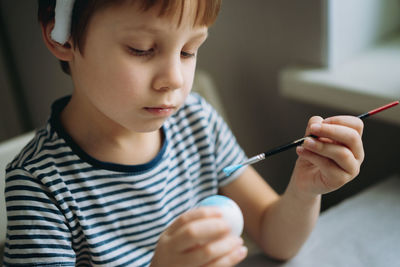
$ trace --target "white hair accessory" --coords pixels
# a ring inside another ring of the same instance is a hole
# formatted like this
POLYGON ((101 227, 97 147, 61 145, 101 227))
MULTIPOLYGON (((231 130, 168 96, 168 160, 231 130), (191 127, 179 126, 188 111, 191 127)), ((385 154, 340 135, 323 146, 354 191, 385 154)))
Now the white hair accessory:
POLYGON ((71 23, 73 6, 74 6, 75 0, 56 0, 55 15, 55 23, 54 28, 51 33, 51 38, 55 41, 61 44, 65 44, 68 40, 70 36, 71 23))

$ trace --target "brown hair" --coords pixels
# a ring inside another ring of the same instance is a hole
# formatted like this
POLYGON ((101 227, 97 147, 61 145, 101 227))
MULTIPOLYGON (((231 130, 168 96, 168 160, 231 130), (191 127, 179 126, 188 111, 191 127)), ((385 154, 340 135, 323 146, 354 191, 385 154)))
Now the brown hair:
MULTIPOLYGON (((178 25, 181 21, 186 0, 76 0, 73 8, 71 24, 71 35, 74 46, 82 53, 84 45, 86 31, 91 18, 95 12, 105 8, 109 6, 124 2, 124 3, 136 1, 139 3, 140 9, 144 12, 158 5, 162 6, 160 7, 159 17, 171 15, 180 10, 180 19, 178 25)), ((209 26, 213 24, 218 14, 222 0, 198 0, 198 5, 194 25, 202 25, 209 26), (200 10, 205 10, 200 13, 200 10)), ((54 20, 56 0, 38 0, 38 19, 41 24, 46 25, 54 20)), ((68 62, 60 61, 62 69, 65 73, 70 74, 68 62)))

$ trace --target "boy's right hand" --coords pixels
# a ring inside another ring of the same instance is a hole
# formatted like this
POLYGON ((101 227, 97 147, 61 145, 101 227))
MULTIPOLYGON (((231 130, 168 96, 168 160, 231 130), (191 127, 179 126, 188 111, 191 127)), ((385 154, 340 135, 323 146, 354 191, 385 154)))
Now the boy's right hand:
POLYGON ((209 267, 213 266, 233 266, 237 264, 245 258, 247 254, 247 250, 243 245, 243 240, 239 237, 232 235, 228 224, 223 220, 222 215, 216 207, 201 207, 189 211, 183 214, 174 221, 160 237, 150 267, 157 267, 178 266, 182 267, 189 266, 205 266, 209 267))

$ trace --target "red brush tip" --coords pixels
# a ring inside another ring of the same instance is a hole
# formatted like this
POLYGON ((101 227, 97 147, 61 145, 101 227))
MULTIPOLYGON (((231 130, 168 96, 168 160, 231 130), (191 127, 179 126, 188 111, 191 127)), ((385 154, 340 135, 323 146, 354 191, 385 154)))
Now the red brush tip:
POLYGON ((392 102, 388 104, 381 107, 375 109, 368 112, 369 115, 372 115, 378 113, 382 111, 390 108, 399 104, 399 101, 395 101, 393 102, 392 102))

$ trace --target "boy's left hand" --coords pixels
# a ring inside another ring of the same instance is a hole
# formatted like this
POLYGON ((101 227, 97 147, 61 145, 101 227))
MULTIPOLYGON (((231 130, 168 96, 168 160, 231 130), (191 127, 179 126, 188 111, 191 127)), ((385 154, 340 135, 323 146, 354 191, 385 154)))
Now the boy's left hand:
POLYGON ((311 135, 319 136, 317 139, 309 137, 305 141, 302 146, 296 148, 297 153, 299 157, 294 170, 292 180, 295 186, 297 193, 305 194, 311 196, 315 196, 333 191, 339 188, 357 176, 359 172, 361 164, 364 158, 364 151, 361 137, 363 130, 363 123, 359 118, 351 116, 336 116, 325 119, 315 116, 310 119, 306 131, 306 136, 311 135))

